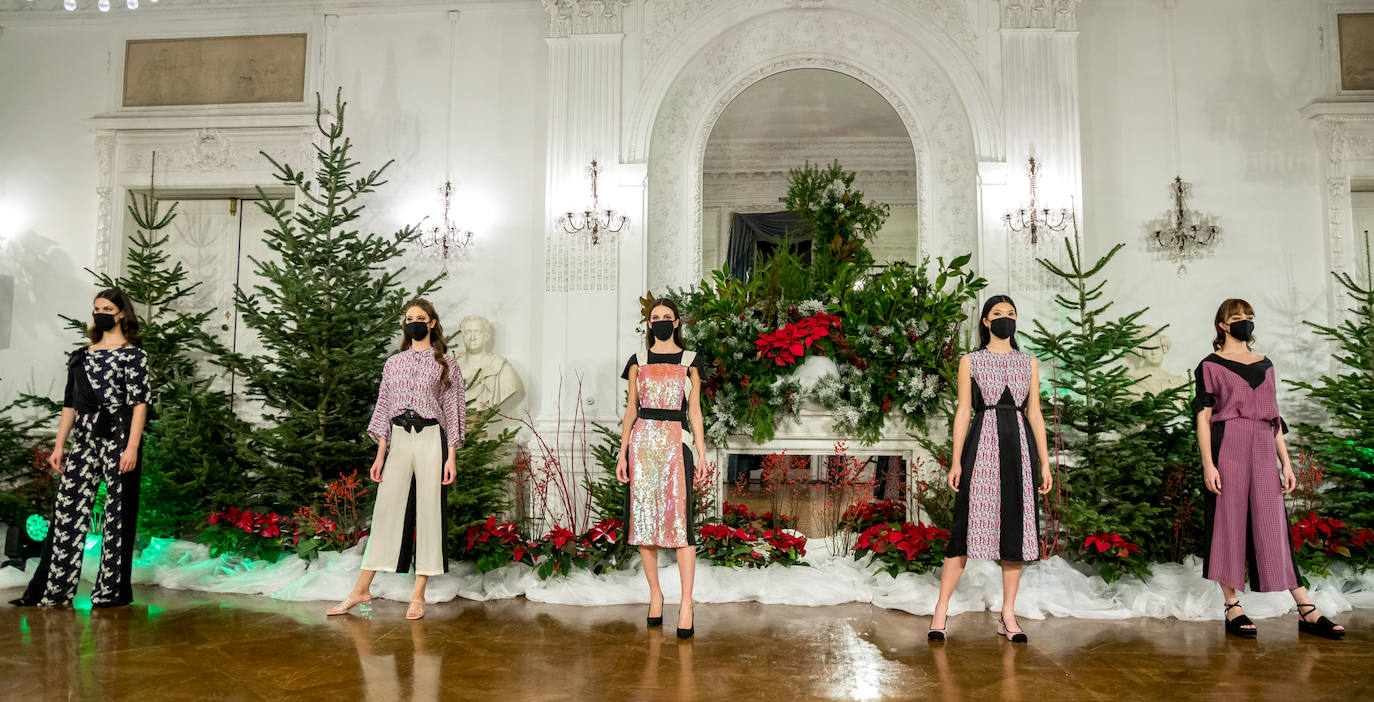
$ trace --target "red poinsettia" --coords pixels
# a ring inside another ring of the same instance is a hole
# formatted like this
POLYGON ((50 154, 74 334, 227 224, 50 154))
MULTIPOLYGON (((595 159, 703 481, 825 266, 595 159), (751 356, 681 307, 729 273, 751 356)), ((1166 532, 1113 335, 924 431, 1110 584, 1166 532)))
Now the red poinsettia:
POLYGON ((1118 557, 1125 558, 1141 551, 1139 546, 1122 538, 1119 534, 1101 532, 1097 532, 1086 537, 1083 546, 1087 549, 1094 549, 1099 553, 1113 552, 1118 557))
POLYGON ((816 341, 830 335, 833 330, 839 331, 842 327, 840 319, 836 316, 821 312, 786 325, 779 329, 759 336, 755 343, 761 357, 773 359, 777 365, 786 365, 798 361, 816 341))

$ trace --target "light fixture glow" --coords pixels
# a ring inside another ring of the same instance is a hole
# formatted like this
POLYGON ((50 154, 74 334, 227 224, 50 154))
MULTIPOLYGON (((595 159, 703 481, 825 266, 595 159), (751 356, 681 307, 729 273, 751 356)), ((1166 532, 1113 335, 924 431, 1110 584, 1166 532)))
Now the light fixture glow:
POLYGON ((108 12, 110 9, 110 0, 98 0, 97 6, 100 12, 108 12))

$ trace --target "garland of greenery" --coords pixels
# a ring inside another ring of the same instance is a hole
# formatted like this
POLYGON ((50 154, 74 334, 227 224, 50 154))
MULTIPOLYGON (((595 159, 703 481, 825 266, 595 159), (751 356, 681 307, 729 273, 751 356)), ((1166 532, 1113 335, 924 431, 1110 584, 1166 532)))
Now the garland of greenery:
POLYGON ((854 177, 836 162, 826 167, 809 165, 793 170, 785 205, 801 219, 801 234, 813 237, 810 262, 785 245, 740 281, 726 267, 712 273, 711 278, 687 289, 668 293, 681 307, 686 339, 705 364, 703 406, 707 439, 719 447, 731 436, 746 435, 761 443, 770 440, 783 420, 797 420, 804 400, 813 400, 830 411, 837 435, 876 442, 893 413, 899 413, 908 428, 917 429, 940 407, 942 393, 956 373, 959 331, 966 318, 965 307, 987 283, 967 268, 972 255, 918 264, 897 263, 874 272, 873 257, 866 245, 887 218, 889 206, 867 200, 853 185, 854 177), (830 357, 839 368, 806 393, 792 374, 809 355, 830 357))

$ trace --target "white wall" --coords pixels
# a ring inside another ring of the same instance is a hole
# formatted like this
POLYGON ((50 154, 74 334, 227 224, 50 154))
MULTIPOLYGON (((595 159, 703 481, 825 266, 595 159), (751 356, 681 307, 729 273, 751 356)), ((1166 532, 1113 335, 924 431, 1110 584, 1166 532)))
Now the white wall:
POLYGON ((66 355, 74 340, 56 316, 60 312, 75 316, 90 315, 92 286, 82 268, 94 265, 97 179, 93 136, 81 122, 101 110, 107 60, 103 28, 85 26, 20 28, 8 26, 0 37, 0 191, 0 232, 9 242, 0 255, 0 274, 16 275, 14 320, 10 349, 0 351, 0 403, 7 403, 22 390, 61 397, 66 355))
POLYGON ((1319 93, 1318 4, 1288 0, 1179 0, 1174 25, 1183 180, 1193 183, 1193 208, 1219 215, 1224 237, 1212 256, 1189 264, 1187 278, 1177 278, 1174 264, 1156 259, 1145 249, 1145 223, 1164 213, 1170 204, 1168 186, 1175 173, 1168 72, 1164 40, 1165 15, 1162 0, 1095 0, 1080 5, 1080 86, 1084 167, 1086 243, 1093 258, 1120 241, 1127 244, 1109 269, 1108 294, 1118 299, 1118 312, 1149 306, 1144 322, 1169 325, 1173 346, 1164 368, 1181 374, 1210 352, 1211 322, 1217 306, 1226 297, 1243 297, 1256 306, 1258 351, 1273 356, 1281 378, 1309 377, 1326 369, 1322 355, 1309 352, 1312 337, 1301 320, 1327 321, 1325 252, 1314 127, 1297 112, 1319 93))
MULTIPOLYGON (((58 396, 71 335, 61 329, 55 314, 87 315, 92 287, 82 268, 94 264, 97 170, 92 132, 82 121, 106 109, 108 38, 113 26, 58 22, 44 26, 14 22, 0 36, 0 235, 17 228, 18 234, 0 256, 0 274, 17 274, 14 347, 0 352, 0 404, 26 390, 58 396)), ((475 249, 463 260, 452 262, 442 291, 432 296, 451 332, 463 315, 475 313, 488 317, 496 327, 496 350, 508 356, 525 381, 528 395, 537 392, 538 328, 541 275, 546 75, 545 15, 532 5, 464 11, 458 23, 456 105, 452 143, 452 172, 457 189, 455 221, 475 231, 475 249)), ((436 189, 444 180, 449 22, 443 10, 411 13, 341 15, 336 27, 327 81, 342 86, 349 105, 347 128, 357 159, 370 168, 395 157, 386 184, 369 201, 359 228, 388 233, 427 214, 437 220, 441 209, 436 189)), ((136 25, 138 32, 234 32, 235 22, 180 14, 147 12, 136 25), (193 18, 174 22, 143 18, 193 18)), ((415 283, 437 272, 437 263, 410 261, 408 278, 415 283)))

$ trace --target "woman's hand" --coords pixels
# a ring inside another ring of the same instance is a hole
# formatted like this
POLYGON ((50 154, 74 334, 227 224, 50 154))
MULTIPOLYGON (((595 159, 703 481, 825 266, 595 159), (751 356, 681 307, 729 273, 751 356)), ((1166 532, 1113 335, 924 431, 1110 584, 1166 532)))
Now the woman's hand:
POLYGON ((456 476, 456 466, 455 447, 450 447, 448 458, 445 462, 443 472, 442 485, 450 485, 454 480, 456 476))
POLYGON ((616 470, 616 475, 618 482, 625 483, 629 482, 629 475, 627 461, 625 451, 622 450, 618 456, 616 470))
POLYGON ((1206 461, 1203 466, 1204 478, 1204 484, 1207 489, 1215 494, 1220 495, 1221 491, 1221 480, 1219 471, 1211 461, 1206 461))
POLYGON ((65 451, 63 447, 59 445, 54 448, 49 457, 49 464, 53 471, 57 473, 63 473, 64 469, 65 451))
POLYGON ((1297 480, 1291 465, 1285 464, 1282 471, 1283 479, 1283 494, 1290 494, 1297 488, 1297 480))
POLYGON ((947 483, 953 491, 958 492, 961 475, 961 470, 957 463, 950 470, 947 477, 947 483))
POLYGON ((1038 493, 1042 495, 1046 494, 1053 489, 1053 477, 1048 465, 1048 461, 1043 461, 1041 465, 1040 478, 1040 484, 1038 488, 1038 493))
POLYGON ((384 459, 383 455, 379 455, 375 458, 370 470, 370 478, 376 482, 381 482, 384 463, 384 459))
POLYGON ((706 475, 715 475, 716 465, 714 461, 707 463, 704 470, 695 471, 694 478, 694 487, 701 488, 710 487, 706 481, 706 475))
POLYGON ((138 466, 138 449, 133 446, 128 446, 121 454, 119 465, 119 473, 127 473, 132 471, 138 466))

